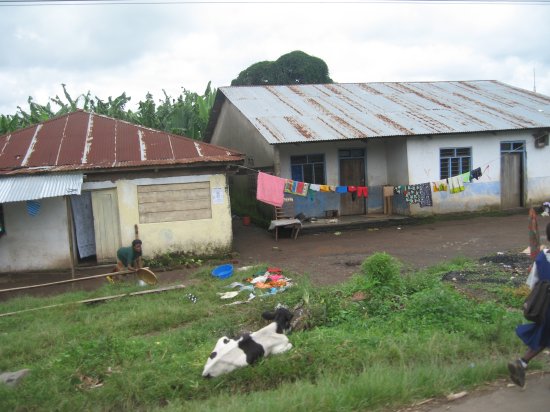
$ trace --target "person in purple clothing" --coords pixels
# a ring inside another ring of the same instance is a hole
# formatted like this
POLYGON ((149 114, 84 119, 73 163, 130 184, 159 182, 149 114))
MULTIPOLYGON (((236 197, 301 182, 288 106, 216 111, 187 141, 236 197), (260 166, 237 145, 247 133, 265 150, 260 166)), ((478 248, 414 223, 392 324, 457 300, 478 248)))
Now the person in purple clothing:
MULTIPOLYGON (((550 347, 550 307, 546 314, 544 322, 538 324, 530 323, 519 325, 516 329, 516 333, 528 348, 524 355, 520 358, 507 364, 510 374, 510 379, 519 386, 525 387, 525 371, 530 361, 547 347, 550 347)), ((543 249, 537 256, 531 270, 526 283, 532 289, 536 283, 542 280, 550 280, 550 249, 543 249)), ((550 240, 550 222, 546 227, 546 235, 549 242, 550 240)))

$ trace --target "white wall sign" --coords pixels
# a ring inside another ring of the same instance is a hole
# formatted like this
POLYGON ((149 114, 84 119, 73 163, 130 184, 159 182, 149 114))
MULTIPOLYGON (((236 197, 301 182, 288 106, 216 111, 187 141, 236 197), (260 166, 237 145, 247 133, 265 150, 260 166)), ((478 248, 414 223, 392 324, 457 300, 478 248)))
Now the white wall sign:
POLYGON ((222 188, 213 188, 212 191, 212 203, 215 204, 223 204, 224 202, 224 189, 222 188))

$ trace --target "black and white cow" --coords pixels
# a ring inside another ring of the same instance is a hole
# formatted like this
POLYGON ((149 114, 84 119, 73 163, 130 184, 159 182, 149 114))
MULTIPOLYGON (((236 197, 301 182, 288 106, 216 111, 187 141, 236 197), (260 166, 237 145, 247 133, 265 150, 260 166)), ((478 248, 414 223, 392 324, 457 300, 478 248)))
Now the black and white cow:
POLYGON ((285 334, 290 330, 290 324, 293 314, 285 308, 280 307, 273 312, 263 312, 262 317, 267 320, 272 320, 273 322, 261 329, 250 334, 246 334, 236 339, 231 339, 225 336, 219 339, 214 349, 210 355, 202 372, 202 376, 207 378, 216 377, 253 363, 266 356, 285 352, 291 349, 292 345, 285 334))

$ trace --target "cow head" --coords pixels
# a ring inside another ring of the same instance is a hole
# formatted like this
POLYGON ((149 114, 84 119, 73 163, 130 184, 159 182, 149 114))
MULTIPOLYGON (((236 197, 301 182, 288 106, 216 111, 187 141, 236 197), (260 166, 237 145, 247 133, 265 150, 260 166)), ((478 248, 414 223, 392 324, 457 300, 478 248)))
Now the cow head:
POLYGON ((287 309, 283 307, 279 307, 273 312, 267 312, 262 313, 262 317, 267 320, 271 320, 275 322, 277 326, 276 332, 278 333, 285 334, 289 332, 291 328, 291 324, 290 322, 293 316, 293 314, 287 309))

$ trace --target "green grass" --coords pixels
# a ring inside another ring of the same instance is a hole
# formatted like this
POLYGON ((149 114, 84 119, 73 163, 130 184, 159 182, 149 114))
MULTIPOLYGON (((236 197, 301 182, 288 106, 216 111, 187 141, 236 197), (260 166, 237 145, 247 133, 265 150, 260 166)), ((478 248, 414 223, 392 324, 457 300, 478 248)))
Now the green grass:
POLYGON ((401 264, 388 254, 375 254, 364 262, 359 272, 347 283, 329 287, 316 287, 299 274, 284 273, 295 280, 295 286, 282 293, 252 300, 249 304, 226 306, 216 293, 227 291, 226 285, 263 271, 266 267, 256 267, 225 280, 214 279, 206 266, 196 272, 194 287, 137 297, 129 297, 93 305, 69 303, 82 299, 141 290, 132 285, 107 285, 93 292, 70 293, 48 298, 17 298, 0 304, 1 313, 56 304, 66 305, 0 318, 0 371, 13 371, 29 367, 31 371, 16 388, 0 387, 0 410, 95 410, 232 411, 381 410, 468 388, 506 375, 506 361, 523 349, 513 330, 522 320, 516 300, 510 299, 504 283, 501 295, 494 290, 490 301, 472 300, 440 280, 443 274, 455 270, 474 268, 476 264, 463 258, 416 273, 400 274, 401 264), (201 378, 202 369, 218 338, 223 335, 233 336, 262 327, 261 312, 281 303, 291 308, 302 302, 310 311, 312 328, 289 335, 294 347, 290 352, 265 359, 256 365, 210 380, 201 378), (361 291, 366 298, 357 302, 351 298, 361 291), (195 305, 187 298, 189 292, 199 297, 195 305))

